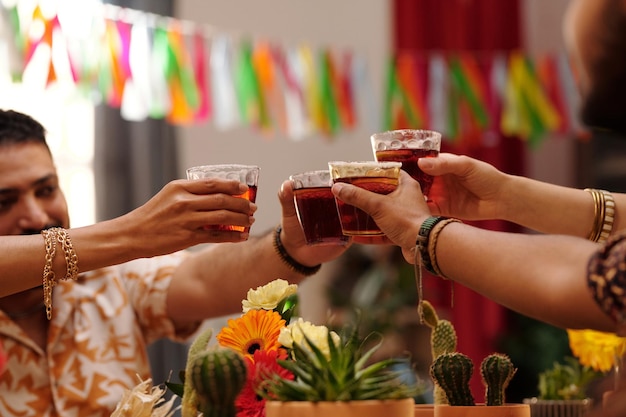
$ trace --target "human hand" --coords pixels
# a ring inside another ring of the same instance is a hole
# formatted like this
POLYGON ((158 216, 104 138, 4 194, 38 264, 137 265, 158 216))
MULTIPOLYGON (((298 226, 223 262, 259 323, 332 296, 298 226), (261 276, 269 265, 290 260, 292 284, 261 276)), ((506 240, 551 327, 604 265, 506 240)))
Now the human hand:
POLYGON ((225 242, 239 242, 248 238, 248 234, 235 231, 208 229, 207 225, 222 225, 251 226, 254 221, 253 215, 257 208, 255 204, 237 196, 247 191, 247 186, 235 180, 227 180, 216 178, 205 178, 197 180, 176 180, 167 184, 152 198, 140 207, 113 221, 122 223, 120 230, 129 237, 140 240, 136 250, 143 252, 141 256, 154 256, 169 253, 202 243, 225 242))
POLYGON ((503 196, 507 186, 509 176, 489 164, 470 157, 446 153, 442 153, 436 158, 420 158, 417 163, 424 172, 434 176, 434 182, 430 192, 428 204, 433 214, 470 220, 500 219, 503 203, 503 196))
POLYGON ((384 233, 388 241, 400 246, 408 261, 412 263, 413 259, 412 253, 421 223, 429 216, 430 212, 418 183, 405 172, 401 170, 398 187, 394 191, 386 195, 376 193, 345 183, 337 183, 333 185, 332 191, 335 196, 345 202, 361 209, 370 214, 384 233))
POLYGON ((329 261, 336 258, 342 254, 351 245, 307 245, 304 234, 298 219, 294 199, 293 186, 291 181, 287 180, 282 183, 278 196, 282 209, 282 218, 281 222, 282 226, 281 239, 283 245, 290 256, 302 264, 308 266, 312 266, 329 261))

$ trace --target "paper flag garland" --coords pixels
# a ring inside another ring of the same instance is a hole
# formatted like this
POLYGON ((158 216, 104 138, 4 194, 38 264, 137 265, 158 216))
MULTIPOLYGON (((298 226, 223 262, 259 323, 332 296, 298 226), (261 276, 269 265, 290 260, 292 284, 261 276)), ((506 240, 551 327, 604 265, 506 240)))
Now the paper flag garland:
POLYGON ((385 75, 384 100, 379 103, 372 89, 366 62, 360 54, 335 48, 314 48, 305 44, 294 46, 282 45, 254 36, 234 37, 214 30, 206 31, 202 25, 106 5, 91 17, 91 33, 85 38, 75 39, 65 32, 58 16, 45 16, 40 7, 34 4, 29 22, 22 22, 16 8, 0 7, 0 80, 18 80, 38 65, 43 87, 65 81, 66 71, 76 88, 119 109, 124 119, 138 121, 148 118, 162 118, 173 124, 184 125, 210 122, 222 130, 241 124, 251 126, 266 138, 281 133, 296 141, 317 133, 329 139, 366 122, 370 131, 403 128, 425 128, 441 131, 447 141, 468 141, 485 146, 496 146, 499 134, 518 137, 536 147, 549 132, 578 134, 581 128, 577 121, 578 96, 569 64, 563 55, 550 54, 533 59, 522 52, 479 54, 467 52, 454 54, 399 52, 389 57, 385 75))

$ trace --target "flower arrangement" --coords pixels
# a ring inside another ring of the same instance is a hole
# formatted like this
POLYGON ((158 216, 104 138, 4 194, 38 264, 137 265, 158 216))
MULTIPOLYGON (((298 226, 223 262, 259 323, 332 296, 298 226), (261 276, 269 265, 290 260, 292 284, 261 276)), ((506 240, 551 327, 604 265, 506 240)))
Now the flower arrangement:
POLYGON ((249 290, 246 299, 242 301, 242 316, 227 321, 227 325, 218 332, 215 338, 217 344, 211 344, 212 331, 208 330, 199 335, 190 347, 186 368, 180 375, 182 384, 167 382, 167 386, 182 399, 181 410, 183 417, 196 417, 200 412, 205 417, 264 417, 266 401, 343 401, 412 398, 419 393, 420 388, 403 382, 403 374, 407 369, 395 370, 394 366, 406 363, 408 359, 390 358, 370 364, 370 360, 380 343, 368 348, 370 337, 360 340, 355 326, 348 326, 338 334, 325 326, 315 325, 295 316, 297 304, 297 286, 281 279, 277 279, 263 286, 249 290))

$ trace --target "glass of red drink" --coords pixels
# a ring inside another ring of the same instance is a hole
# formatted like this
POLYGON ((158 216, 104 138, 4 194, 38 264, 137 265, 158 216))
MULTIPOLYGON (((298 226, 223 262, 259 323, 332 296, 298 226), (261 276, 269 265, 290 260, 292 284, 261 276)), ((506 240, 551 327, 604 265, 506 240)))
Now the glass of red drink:
POLYGON ((433 181, 433 177, 424 173, 418 166, 418 159, 423 158, 438 157, 441 145, 441 133, 435 131, 427 130, 403 129, 405 130, 395 130, 378 133, 371 135, 371 142, 374 155, 377 161, 394 161, 402 163, 402 169, 411 175, 414 179, 420 183, 422 192, 426 197, 430 191, 433 181))
POLYGON ((329 170, 317 170, 294 174, 289 177, 293 184, 294 200, 299 221, 302 228, 308 245, 346 245, 349 241, 349 237, 343 234, 334 196, 331 191, 332 182, 329 170))
MULTIPOLYGON (((387 162, 365 161, 352 162, 340 161, 333 161, 328 163, 331 176, 333 183, 344 182, 381 194, 388 194, 397 188, 399 174, 402 164, 398 162, 387 162)), ((369 214, 358 208, 336 199, 337 209, 339 213, 343 234, 351 236, 358 235, 382 235, 383 233, 369 214)))
MULTIPOLYGON (((258 184, 258 180, 260 169, 258 166, 251 165, 231 164, 222 164, 218 165, 206 165, 191 167, 186 170, 187 175, 187 179, 216 178, 237 180, 248 185, 248 191, 238 196, 246 199, 254 203, 256 199, 258 184)), ((250 227, 246 227, 231 225, 207 225, 204 229, 211 230, 249 232, 250 227)))

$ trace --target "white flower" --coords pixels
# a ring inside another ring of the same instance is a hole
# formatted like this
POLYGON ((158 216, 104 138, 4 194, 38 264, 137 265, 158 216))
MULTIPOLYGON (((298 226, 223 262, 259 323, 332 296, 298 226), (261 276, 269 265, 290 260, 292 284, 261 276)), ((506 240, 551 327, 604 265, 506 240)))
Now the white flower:
POLYGON ((297 284, 290 284, 286 281, 282 279, 276 279, 263 286, 259 286, 254 290, 250 289, 247 294, 247 299, 242 301, 243 313, 245 313, 252 309, 261 310, 272 310, 277 307, 278 303, 285 298, 297 292, 297 284))
MULTIPOLYGON (((301 317, 298 320, 281 329, 278 339, 279 343, 288 348, 292 348, 294 343, 304 349, 308 349, 308 345, 306 342, 304 335, 329 359, 330 355, 328 340, 329 329, 325 326, 317 326, 308 321, 304 321, 301 317)), ((340 342, 340 338, 338 334, 334 332, 330 332, 332 339, 336 347, 340 342)))

